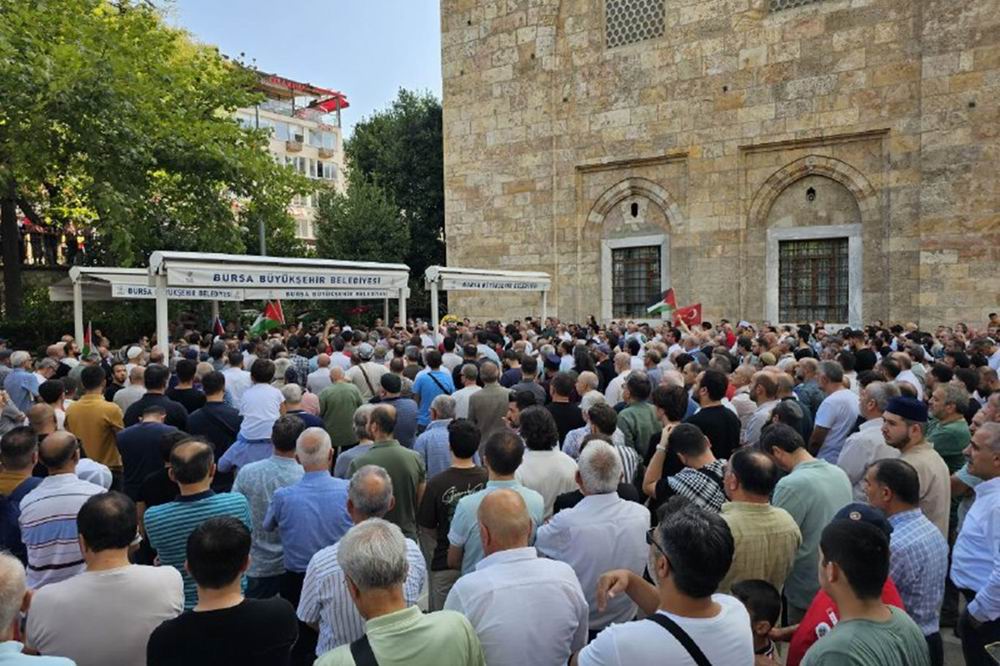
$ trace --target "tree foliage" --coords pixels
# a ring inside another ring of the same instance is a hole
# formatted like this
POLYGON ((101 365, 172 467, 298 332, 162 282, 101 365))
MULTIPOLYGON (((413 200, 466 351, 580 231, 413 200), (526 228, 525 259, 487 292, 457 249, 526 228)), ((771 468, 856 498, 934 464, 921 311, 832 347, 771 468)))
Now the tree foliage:
POLYGON ((321 193, 316 219, 317 237, 316 249, 318 256, 327 258, 394 263, 405 261, 411 247, 410 227, 396 204, 385 190, 372 180, 359 175, 351 175, 345 195, 332 191, 321 193))
POLYGON ((358 177, 372 180, 383 188, 404 213, 410 236, 409 250, 404 259, 414 276, 421 277, 427 266, 445 263, 442 116, 441 103, 430 93, 421 94, 401 89, 397 98, 389 108, 379 112, 355 125, 352 137, 344 144, 351 179, 358 177))
MULTIPOLYGON (((265 149, 267 140, 264 132, 244 129, 232 117, 232 111, 258 102, 252 72, 220 55, 214 48, 194 43, 185 32, 168 26, 153 4, 134 0, 0 0, 0 198, 4 203, 3 241, 8 253, 17 239, 13 204, 37 224, 94 229, 95 239, 88 263, 144 265, 150 252, 159 248, 244 253, 250 238, 256 239, 257 219, 263 216, 276 243, 267 250, 285 254, 301 252, 286 208, 293 195, 311 190, 308 180, 275 163, 265 149)), ((5 260, 8 314, 17 311, 19 295, 9 293, 13 267, 5 260)))

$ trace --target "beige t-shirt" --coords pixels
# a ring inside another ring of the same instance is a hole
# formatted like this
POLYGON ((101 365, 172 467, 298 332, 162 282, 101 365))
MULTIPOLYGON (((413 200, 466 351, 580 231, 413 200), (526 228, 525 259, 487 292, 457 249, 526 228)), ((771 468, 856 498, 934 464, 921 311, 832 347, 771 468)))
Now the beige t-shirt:
POLYGON ((182 579, 176 568, 130 565, 109 571, 85 572, 64 581, 46 586, 34 593, 28 615, 26 643, 44 655, 69 657, 79 666, 146 666, 146 647, 150 634, 159 624, 180 614, 183 610, 184 599, 182 579))
POLYGON ((950 474, 946 463, 926 440, 920 444, 902 453, 900 459, 912 465, 918 474, 920 490, 919 507, 925 515, 941 532, 944 537, 948 539, 948 528, 950 504, 950 474))

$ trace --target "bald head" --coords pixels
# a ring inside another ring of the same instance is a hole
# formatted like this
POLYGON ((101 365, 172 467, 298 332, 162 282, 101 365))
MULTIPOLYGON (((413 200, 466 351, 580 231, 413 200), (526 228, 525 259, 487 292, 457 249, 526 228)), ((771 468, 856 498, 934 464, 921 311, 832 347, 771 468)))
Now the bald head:
POLYGON ((296 458, 306 471, 321 471, 328 468, 332 457, 332 447, 331 438, 324 428, 316 427, 311 427, 304 430, 299 436, 296 443, 296 458))
POLYGON ((599 385, 599 379, 596 373, 589 371, 584 371, 579 374, 577 381, 577 389, 581 396, 589 391, 593 391, 597 389, 599 385), (582 392, 578 389, 584 388, 582 392))
POLYGON ((56 431, 46 436, 39 445, 39 458, 49 471, 49 474, 73 472, 79 459, 79 444, 77 438, 67 431, 56 431))
POLYGON ((331 360, 329 355, 325 353, 322 353, 317 356, 317 366, 320 368, 324 368, 329 366, 331 360))
POLYGON ((129 380, 130 384, 139 385, 143 385, 144 383, 145 367, 140 365, 134 365, 129 372, 129 380))
POLYGON ((618 352, 614 358, 614 363, 615 371, 619 374, 631 368, 631 356, 625 352, 618 352))
POLYGON ((330 377, 333 382, 342 382, 345 378, 345 374, 343 368, 338 365, 333 367, 330 371, 330 377))
POLYGON ((54 409, 50 404, 35 404, 27 412, 28 421, 29 425, 36 435, 41 436, 50 434, 57 430, 57 421, 54 409))
POLYGON ((519 493, 508 489, 498 489, 488 494, 479 506, 478 515, 481 536, 485 554, 489 555, 495 552, 527 546, 530 538, 532 523, 524 500, 519 493))

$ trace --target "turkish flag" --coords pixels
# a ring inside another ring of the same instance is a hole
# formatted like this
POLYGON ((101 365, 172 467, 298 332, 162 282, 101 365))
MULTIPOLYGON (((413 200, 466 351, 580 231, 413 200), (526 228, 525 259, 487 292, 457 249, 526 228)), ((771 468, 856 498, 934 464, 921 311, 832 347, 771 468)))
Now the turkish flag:
POLYGON ((696 304, 680 308, 674 311, 674 322, 676 326, 681 320, 689 327, 702 323, 702 305, 698 303, 696 304))

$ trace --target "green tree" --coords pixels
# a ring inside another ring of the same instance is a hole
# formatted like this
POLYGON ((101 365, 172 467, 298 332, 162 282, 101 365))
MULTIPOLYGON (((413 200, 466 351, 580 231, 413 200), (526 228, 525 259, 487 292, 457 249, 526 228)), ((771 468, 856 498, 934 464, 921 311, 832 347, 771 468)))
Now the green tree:
POLYGON ((354 174, 349 180, 346 194, 341 194, 331 190, 320 194, 315 222, 317 233, 316 251, 319 257, 391 263, 403 262, 407 256, 411 245, 410 228, 400 210, 386 191, 370 179, 354 174))
POLYGON ((243 253, 262 215, 280 253, 300 252, 286 208, 293 195, 311 190, 308 180, 275 163, 266 151, 266 133, 242 128, 232 117, 233 110, 252 105, 261 98, 253 89, 254 73, 220 55, 216 49, 194 43, 185 32, 169 27, 153 4, 139 0, 0 0, 0 207, 7 317, 17 317, 22 302, 16 209, 38 225, 93 229, 94 238, 87 262, 128 265, 143 264, 151 251, 162 248, 243 253))
POLYGON ((409 266, 414 277, 420 279, 428 265, 445 264, 442 116, 441 103, 430 93, 421 94, 401 89, 391 107, 363 120, 355 126, 352 137, 344 144, 351 180, 360 175, 381 185, 405 214, 411 243, 403 261, 409 266))

